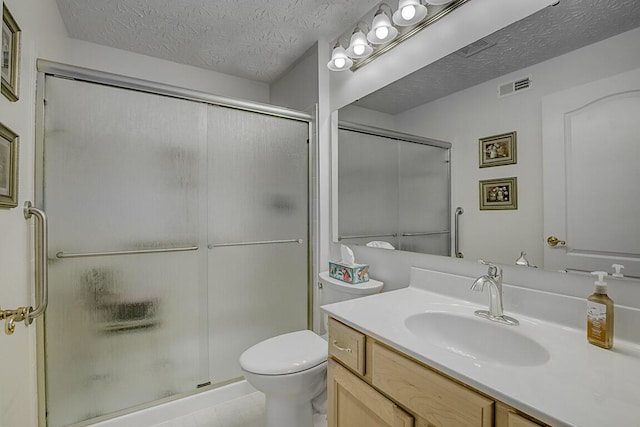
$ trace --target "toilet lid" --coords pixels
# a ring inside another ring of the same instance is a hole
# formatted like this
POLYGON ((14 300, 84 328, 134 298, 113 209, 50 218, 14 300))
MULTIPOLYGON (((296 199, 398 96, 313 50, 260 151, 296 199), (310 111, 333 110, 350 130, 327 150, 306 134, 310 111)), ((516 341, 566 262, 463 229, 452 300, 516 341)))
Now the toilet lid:
POLYGON ((247 349, 240 357, 239 361, 242 368, 248 372, 265 375, 279 375, 300 372, 316 366, 326 361, 328 352, 326 341, 316 334, 308 330, 303 330, 274 337, 261 342, 247 349))

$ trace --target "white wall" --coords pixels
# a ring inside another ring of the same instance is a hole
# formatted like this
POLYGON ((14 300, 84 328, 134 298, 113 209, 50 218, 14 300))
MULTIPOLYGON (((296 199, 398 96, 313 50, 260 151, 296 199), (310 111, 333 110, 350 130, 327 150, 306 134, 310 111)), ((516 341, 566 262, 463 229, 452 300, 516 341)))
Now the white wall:
POLYGON ((510 74, 418 107, 396 116, 396 126, 403 131, 452 142, 452 206, 462 206, 465 211, 461 218, 461 250, 468 259, 486 258, 501 263, 513 263, 522 251, 526 251, 529 262, 542 266, 543 258, 542 130, 541 113, 541 97, 562 90, 640 67, 640 29, 635 29, 603 41, 510 74), (518 177, 518 209, 514 211, 479 211, 478 180, 511 177, 518 177), (478 167, 478 138, 517 130, 517 164, 482 169, 478 167), (530 90, 499 99, 497 95, 497 85, 528 75, 532 75, 533 85, 530 90))
POLYGON ((270 104, 281 106, 310 113, 318 102, 318 57, 317 53, 318 47, 317 42, 299 58, 294 66, 270 86, 270 104))
MULTIPOLYGON (((159 82, 220 95, 265 103, 269 101, 269 88, 267 84, 191 67, 68 38, 54 0, 4 0, 22 30, 22 51, 20 67, 19 100, 13 103, 0 95, 0 121, 20 135, 19 170, 19 208, 0 210, 0 228, 2 235, 0 242, 0 306, 4 309, 33 304, 33 271, 32 222, 25 222, 21 208, 26 200, 34 200, 34 142, 36 58, 40 58, 159 82)), ((0 332, 0 427, 37 426, 36 357, 35 327, 19 324, 11 337, 0 332)))

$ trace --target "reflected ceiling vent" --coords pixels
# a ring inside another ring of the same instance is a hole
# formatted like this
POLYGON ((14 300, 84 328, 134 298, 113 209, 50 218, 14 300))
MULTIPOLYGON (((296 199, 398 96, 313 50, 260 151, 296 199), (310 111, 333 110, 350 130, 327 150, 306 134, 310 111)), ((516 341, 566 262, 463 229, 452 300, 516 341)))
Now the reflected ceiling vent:
POLYGON ((490 41, 486 39, 480 39, 464 47, 457 51, 458 54, 463 57, 468 58, 486 49, 495 45, 496 43, 490 41))
POLYGON ((504 84, 500 85, 498 88, 498 98, 503 97, 515 94, 515 93, 527 90, 532 87, 532 83, 531 76, 529 76, 504 84))

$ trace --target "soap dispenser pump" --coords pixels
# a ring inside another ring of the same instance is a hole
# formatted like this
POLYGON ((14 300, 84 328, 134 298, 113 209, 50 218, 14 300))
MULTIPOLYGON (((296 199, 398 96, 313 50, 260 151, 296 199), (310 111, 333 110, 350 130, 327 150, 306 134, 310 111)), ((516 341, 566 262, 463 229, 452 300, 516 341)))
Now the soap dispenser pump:
POLYGON ((587 298, 587 336, 589 343, 607 349, 612 348, 613 344, 614 316, 614 302, 607 295, 607 284, 603 278, 607 276, 607 272, 597 271, 590 273, 599 277, 595 284, 595 293, 591 295, 587 298))

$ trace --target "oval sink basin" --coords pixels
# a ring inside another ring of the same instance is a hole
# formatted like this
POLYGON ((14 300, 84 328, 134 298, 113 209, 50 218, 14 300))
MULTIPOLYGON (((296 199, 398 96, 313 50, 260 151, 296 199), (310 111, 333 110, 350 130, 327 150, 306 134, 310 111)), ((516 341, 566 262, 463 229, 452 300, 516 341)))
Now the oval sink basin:
POLYGON ((426 340, 432 344, 457 354, 482 362, 515 366, 532 366, 544 364, 549 358, 549 353, 542 345, 517 331, 517 326, 504 325, 474 316, 466 316, 445 312, 426 312, 409 316, 405 321, 406 327, 419 338, 426 340))

